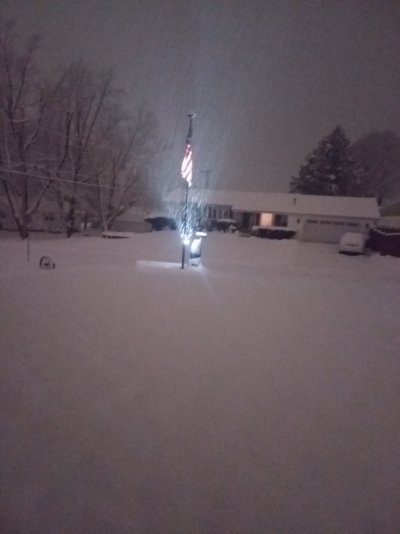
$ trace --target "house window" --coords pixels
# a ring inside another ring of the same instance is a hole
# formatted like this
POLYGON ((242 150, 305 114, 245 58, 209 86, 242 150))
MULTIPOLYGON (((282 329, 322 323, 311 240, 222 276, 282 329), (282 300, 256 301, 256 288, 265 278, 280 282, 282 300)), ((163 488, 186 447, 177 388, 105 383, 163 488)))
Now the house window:
POLYGON ((217 212, 216 208, 213 208, 212 211, 212 218, 215 219, 217 218, 217 212))
POLYGON ((320 220, 320 224, 328 225, 331 224, 331 221, 326 221, 322 220, 321 222, 320 220))
POLYGON ((349 227, 358 227, 359 225, 358 223, 350 222, 348 222, 347 225, 349 227))
POLYGON ((318 224, 318 220, 307 219, 306 222, 307 223, 314 224, 318 224))
POLYGON ((54 214, 50 213, 46 213, 45 215, 44 213, 44 220, 47 221, 54 221, 55 219, 55 218, 54 214))
POLYGON ((259 217, 259 219, 257 223, 261 226, 272 226, 273 215, 270 213, 261 213, 259 217))
POLYGON ((344 226, 345 223, 340 221, 341 222, 334 222, 333 224, 337 226, 344 226))
POLYGON ((5 219, 6 217, 6 216, 5 212, 1 211, 0 212, 0 219, 5 219))

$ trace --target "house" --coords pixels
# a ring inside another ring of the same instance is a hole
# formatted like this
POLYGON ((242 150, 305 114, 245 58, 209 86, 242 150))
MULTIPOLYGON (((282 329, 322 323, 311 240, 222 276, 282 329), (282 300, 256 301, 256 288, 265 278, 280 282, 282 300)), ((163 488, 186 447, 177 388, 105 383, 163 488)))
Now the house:
MULTIPOLYGON (((29 230, 36 232, 40 232, 59 233, 65 231, 65 215, 61 212, 59 207, 55 201, 45 198, 41 202, 38 209, 33 212, 29 219, 29 230)), ((5 195, 0 195, 0 230, 17 231, 17 226, 9 204, 5 195)), ((77 230, 81 225, 82 213, 80 211, 76 213, 75 219, 75 223, 77 230)))
POLYGON ((139 233, 146 232, 151 230, 151 224, 145 221, 147 213, 143 207, 138 206, 134 206, 128 209, 113 222, 111 226, 111 230, 115 232, 132 232, 139 233))
MULTIPOLYGON (((279 193, 204 190, 192 188, 189 194, 190 207, 198 213, 198 218, 202 223, 211 224, 222 218, 232 218, 236 220, 240 228, 250 230, 253 226, 289 228, 296 231, 298 239, 305 241, 311 241, 327 243, 338 243, 342 235, 347 231, 368 233, 369 228, 375 226, 380 216, 377 202, 375 198, 340 197, 279 193)), ((179 213, 184 203, 184 188, 171 191, 164 199, 167 208, 172 213, 179 213)))

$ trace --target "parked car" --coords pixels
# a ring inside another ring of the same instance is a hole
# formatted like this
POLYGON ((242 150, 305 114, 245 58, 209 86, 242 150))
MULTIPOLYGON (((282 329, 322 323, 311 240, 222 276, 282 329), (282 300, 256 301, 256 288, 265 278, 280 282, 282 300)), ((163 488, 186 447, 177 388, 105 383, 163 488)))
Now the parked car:
POLYGON ((341 238, 339 243, 339 247, 338 251, 342 254, 357 255, 364 254, 366 246, 366 236, 360 233, 349 232, 344 234, 341 238))
POLYGON ((155 216, 153 217, 149 217, 145 218, 145 221, 149 223, 151 226, 152 231, 160 231, 165 229, 176 230, 177 227, 175 222, 174 219, 168 217, 162 216, 155 216))
POLYGON ((227 232, 235 232, 237 229, 237 222, 235 219, 225 218, 221 218, 223 219, 218 219, 216 222, 216 227, 218 231, 227 232))

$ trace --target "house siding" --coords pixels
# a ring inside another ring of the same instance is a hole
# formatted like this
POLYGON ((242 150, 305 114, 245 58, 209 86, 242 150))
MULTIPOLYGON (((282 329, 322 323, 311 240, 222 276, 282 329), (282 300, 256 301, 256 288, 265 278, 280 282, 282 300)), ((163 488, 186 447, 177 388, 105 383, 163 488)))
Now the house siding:
POLYGON ((300 217, 300 223, 298 223, 297 232, 298 239, 304 241, 318 242, 335 244, 339 243, 341 236, 347 232, 359 232, 367 235, 370 228, 375 225, 375 221, 371 219, 363 219, 348 217, 324 217, 311 214, 300 217))
MULTIPOLYGON (((44 201, 40 207, 30 217, 29 227, 30 231, 37 232, 60 233, 65 231, 65 224, 63 219, 64 215, 60 213, 59 209, 55 205, 54 203, 44 201)), ((13 231, 17 231, 18 228, 10 207, 5 199, 1 199, 0 214, 0 230, 13 231)), ((78 232, 81 227, 81 213, 77 212, 75 216, 75 227, 78 232)))

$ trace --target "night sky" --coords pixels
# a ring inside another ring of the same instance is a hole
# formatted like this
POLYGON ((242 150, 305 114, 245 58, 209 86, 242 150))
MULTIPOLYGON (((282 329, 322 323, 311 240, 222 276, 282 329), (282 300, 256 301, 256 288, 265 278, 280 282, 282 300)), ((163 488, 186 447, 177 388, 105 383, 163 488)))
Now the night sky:
POLYGON ((267 191, 287 191, 290 177, 297 172, 305 157, 337 124, 341 124, 352 141, 374 129, 400 131, 400 2, 396 0, 291 1, 277 0, 128 0, 124 1, 0 0, 0 16, 15 18, 22 33, 38 32, 42 35, 41 66, 46 69, 79 57, 99 66, 114 66, 120 84, 126 92, 128 106, 134 107, 144 101, 159 119, 161 156, 156 171, 161 181, 166 184, 177 183, 187 127, 186 113, 194 110, 197 115, 194 127, 195 157, 195 184, 205 178, 201 170, 212 169, 212 182, 215 187, 267 191))

